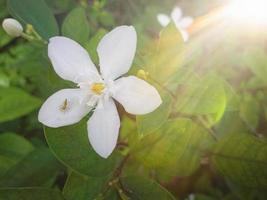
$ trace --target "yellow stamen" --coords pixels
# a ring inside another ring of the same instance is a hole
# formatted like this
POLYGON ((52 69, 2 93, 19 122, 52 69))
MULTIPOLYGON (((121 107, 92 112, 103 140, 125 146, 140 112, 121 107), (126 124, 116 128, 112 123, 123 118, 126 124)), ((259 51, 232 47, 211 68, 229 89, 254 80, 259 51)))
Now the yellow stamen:
POLYGON ((102 83, 95 83, 91 86, 91 90, 95 93, 99 95, 102 94, 103 90, 105 89, 105 85, 102 83))

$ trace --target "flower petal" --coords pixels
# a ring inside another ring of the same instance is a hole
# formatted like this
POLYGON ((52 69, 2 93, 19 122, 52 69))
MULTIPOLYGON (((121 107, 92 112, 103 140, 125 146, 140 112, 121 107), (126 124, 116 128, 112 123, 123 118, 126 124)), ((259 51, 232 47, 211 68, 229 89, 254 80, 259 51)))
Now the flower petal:
POLYGON ((58 127, 69 125, 79 122, 86 114, 90 112, 90 107, 86 105, 87 99, 86 93, 85 92, 79 89, 64 89, 55 93, 47 99, 40 109, 38 116, 38 120, 45 125, 49 127, 57 128, 58 127))
POLYGON ((111 154, 115 147, 117 142, 119 132, 120 122, 119 116, 114 102, 110 97, 108 100, 104 101, 102 106, 101 107, 97 107, 92 116, 89 120, 87 124, 87 125, 89 140, 91 144, 94 149, 101 157, 106 158, 111 154))
POLYGON ((193 22, 194 21, 192 17, 186 17, 182 18, 179 22, 178 25, 180 28, 184 28, 185 29, 189 27, 193 22))
POLYGON ((189 35, 187 31, 183 29, 180 29, 180 32, 184 41, 187 42, 189 39, 189 35))
POLYGON ((176 8, 175 6, 171 13, 171 16, 172 20, 176 22, 176 21, 180 21, 180 20, 182 16, 182 11, 180 7, 176 6, 176 8))
POLYGON ((48 46, 48 55, 53 65, 54 69, 59 76, 64 79, 72 81, 78 83, 85 81, 91 80, 99 77, 98 71, 95 66, 91 60, 89 55, 85 49, 76 42, 68 38, 64 37, 57 36, 50 38, 48 46))
POLYGON ((121 78, 116 81, 115 82, 113 90, 113 97, 120 103, 121 103, 127 112, 133 114, 137 115, 150 113, 151 112, 155 110, 162 102, 160 95, 154 87, 143 80, 140 79, 134 76, 128 76, 130 77, 125 77, 121 78))
POLYGON ((158 14, 157 17, 157 19, 161 26, 166 27, 170 22, 170 17, 164 14, 158 14))
POLYGON ((133 26, 119 26, 104 36, 97 47, 97 51, 99 56, 100 66, 100 70, 104 79, 108 80, 109 79, 113 80, 124 74, 128 72, 131 66, 135 53, 136 49, 137 37, 136 32, 133 26))

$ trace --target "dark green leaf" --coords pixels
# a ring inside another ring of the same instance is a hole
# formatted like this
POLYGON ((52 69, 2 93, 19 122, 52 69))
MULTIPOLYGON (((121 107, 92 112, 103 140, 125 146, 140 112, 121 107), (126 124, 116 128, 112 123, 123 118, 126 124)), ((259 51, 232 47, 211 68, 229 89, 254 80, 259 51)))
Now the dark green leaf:
POLYGON ((89 143, 88 136, 86 128, 86 123, 80 122, 79 124, 56 129, 50 128, 45 127, 45 133, 47 141, 50 147, 56 155, 63 163, 71 168, 75 171, 89 176, 96 177, 106 176, 111 173, 118 164, 119 158, 115 153, 107 159, 104 159, 97 155, 89 143))
POLYGON ((60 13, 64 12, 70 9, 75 6, 75 0, 55 0, 57 1, 53 0, 45 0, 47 4, 53 11, 53 12, 57 14, 60 13))
POLYGON ((23 23, 26 24, 32 24, 35 29, 44 39, 48 40, 50 37, 55 36, 59 34, 58 26, 56 20, 51 11, 46 4, 44 0, 8 0, 8 6, 9 10, 13 16, 23 23))
POLYGON ((46 188, 16 188, 12 189, 8 188, 9 189, 0 189, 0 200, 64 200, 59 190, 50 189, 46 188))
POLYGON ((69 175, 69 176, 65 185, 63 193, 66 200, 78 200, 76 199, 82 200, 95 199, 100 196, 103 195, 102 192, 104 188, 104 186, 107 186, 107 182, 109 177, 100 178, 90 177, 82 175, 79 175, 73 172, 69 175))
POLYGON ((6 172, 0 179, 0 187, 26 187, 41 186, 45 185, 49 182, 56 176, 58 172, 62 167, 59 163, 51 153, 49 149, 45 148, 40 148, 33 151, 6 172))
POLYGON ((234 182, 244 186, 250 187, 267 188, 267 143, 264 139, 259 139, 251 135, 247 134, 233 134, 223 139, 217 144, 214 152, 212 155, 212 162, 215 168, 224 176, 228 178, 234 182))
POLYGON ((22 137, 13 133, 4 133, 0 135, 0 176, 4 174, 9 168, 13 166, 29 153, 34 149, 31 143, 22 137))
POLYGON ((123 186, 128 193, 126 193, 131 199, 138 200, 153 200, 157 199, 162 200, 175 200, 175 198, 165 189, 153 180, 147 179, 143 177, 131 176, 127 177, 124 177, 121 179, 123 186))

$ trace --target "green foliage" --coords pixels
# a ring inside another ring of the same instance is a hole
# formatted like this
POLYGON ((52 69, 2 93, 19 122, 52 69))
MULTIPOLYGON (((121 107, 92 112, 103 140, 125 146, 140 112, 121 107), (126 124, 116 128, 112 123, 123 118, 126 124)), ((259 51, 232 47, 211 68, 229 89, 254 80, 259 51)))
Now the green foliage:
POLYGON ((184 119, 180 118, 182 119, 170 120, 163 125, 156 133, 148 135, 142 139, 141 145, 137 147, 136 152, 137 150, 136 156, 147 166, 155 170, 156 170, 157 174, 165 178, 184 175, 185 176, 192 174, 200 165, 201 157, 206 149, 213 143, 213 139, 209 133, 199 126, 199 125, 188 119, 184 119))
POLYGON ((266 83, 267 67, 267 61, 266 54, 264 50, 259 48, 250 48, 245 51, 243 59, 244 64, 248 66, 254 74, 266 83))
POLYGON ((50 0, 45 0, 48 6, 52 9, 55 14, 56 12, 56 14, 65 12, 69 10, 75 6, 75 1, 73 0, 56 0, 58 1, 50 0))
POLYGON ((162 84, 167 81, 170 76, 175 73, 180 66, 182 62, 183 56, 183 41, 182 37, 180 33, 175 26, 174 23, 170 23, 167 27, 162 30, 159 36, 158 40, 150 42, 144 51, 153 51, 148 54, 148 58, 145 61, 145 68, 153 79, 162 84))
POLYGON ((141 177, 134 176, 130 176, 128 177, 123 177, 122 179, 122 183, 128 192, 130 199, 143 200, 161 199, 162 200, 174 200, 175 198, 166 190, 157 183, 155 181, 151 180, 141 177))
POLYGON ((58 35, 59 32, 57 23, 53 14, 46 4, 44 0, 8 0, 8 8, 12 15, 26 25, 27 24, 31 24, 35 29, 44 39, 48 40, 50 37, 58 35))
POLYGON ((9 169, 0 179, 0 187, 26 187, 41 186, 45 186, 50 184, 51 180, 53 181, 56 176, 61 168, 61 166, 55 158, 51 153, 49 149, 45 148, 38 148, 33 151, 26 156, 9 169))
POLYGON ((267 183, 266 170, 266 158, 267 152, 266 140, 257 138, 254 136, 246 134, 233 134, 223 139, 217 144, 215 149, 212 155, 212 162, 217 170, 225 176, 231 180, 240 184, 244 186, 256 188, 266 188, 267 183))
POLYGON ((77 7, 71 11, 65 19, 62 26, 62 33, 63 35, 72 39, 80 43, 80 44, 84 44, 87 42, 89 35, 90 31, 88 23, 86 14, 86 10, 82 7, 77 7))
POLYGON ((141 116, 137 116, 137 123, 138 131, 141 135, 145 135, 149 133, 151 133, 155 131, 163 125, 167 120, 171 112, 173 99, 172 100, 172 96, 166 92, 165 93, 161 93, 161 97, 163 102, 158 109, 153 112, 146 115, 141 116))
POLYGON ((98 59, 98 55, 96 50, 98 45, 98 44, 102 38, 107 32, 107 31, 103 29, 99 29, 95 34, 96 35, 93 35, 89 41, 89 42, 86 43, 85 47, 88 51, 93 62, 97 64, 98 63, 99 63, 98 59))
POLYGON ((98 156, 92 148, 89 143, 86 127, 86 123, 82 122, 77 125, 69 126, 62 128, 55 129, 51 128, 45 128, 45 135, 49 146, 59 159, 66 165, 75 171, 82 174, 95 177, 100 177, 109 175, 114 169, 117 165, 119 160, 120 160, 119 156, 115 153, 110 157, 108 159, 104 159, 98 156))
POLYGON ((11 188, 9 189, 0 189, 0 199, 3 200, 9 199, 10 200, 25 200, 23 199, 32 200, 37 200, 35 199, 42 200, 63 200, 63 198, 59 190, 56 190, 44 188, 11 188))
POLYGON ((0 88, 0 122, 3 122, 15 119, 29 113, 38 107, 39 107, 40 103, 41 103, 39 99, 28 94, 22 90, 17 88, 13 88, 9 87, 11 88, 0 88))
POLYGON ((33 150, 33 148, 32 144, 22 137, 13 133, 2 133, 0 136, 0 176, 4 174, 10 168, 15 165, 29 153, 33 150))
POLYGON ((240 115, 242 119, 246 122, 250 129, 254 130, 258 127, 260 115, 260 107, 259 103, 256 99, 249 95, 247 95, 243 97, 243 99, 240 104, 240 115))
POLYGON ((177 100, 176 107, 177 111, 187 114, 193 115, 196 114, 204 115, 211 114, 214 122, 216 122, 220 119, 224 112, 226 104, 226 96, 224 91, 224 87, 219 78, 209 75, 201 79, 189 81, 183 85, 181 85, 180 93, 177 100))
POLYGON ((104 191, 105 185, 107 188, 107 182, 109 177, 97 177, 99 178, 94 177, 90 177, 82 175, 79 175, 73 172, 69 175, 69 176, 67 181, 64 187, 63 193, 66 200, 73 200, 80 199, 78 200, 96 199, 99 197, 103 196, 102 191, 104 191))

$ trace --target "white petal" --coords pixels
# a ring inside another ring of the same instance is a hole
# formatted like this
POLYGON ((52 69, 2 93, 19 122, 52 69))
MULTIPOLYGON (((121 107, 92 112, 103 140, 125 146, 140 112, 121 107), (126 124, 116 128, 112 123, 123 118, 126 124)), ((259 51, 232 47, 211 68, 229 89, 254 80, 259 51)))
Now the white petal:
POLYGON ((85 49, 76 42, 70 39, 65 37, 60 37, 59 36, 50 38, 48 46, 48 55, 57 74, 63 79, 72 81, 77 83, 94 79, 99 77, 98 71, 95 66, 92 62, 89 55, 85 49))
POLYGON ((86 114, 90 112, 90 107, 86 105, 87 99, 86 93, 83 91, 79 89, 64 89, 55 93, 46 100, 42 106, 39 112, 38 119, 40 122, 49 127, 57 128, 58 127, 69 125, 79 122, 86 114))
POLYGON ((169 16, 168 16, 164 14, 158 14, 157 17, 157 19, 161 26, 165 27, 170 23, 170 19, 169 16))
POLYGON ((181 19, 178 24, 179 27, 182 28, 186 29, 187 28, 193 23, 193 18, 191 17, 185 17, 181 19))
POLYGON ((187 31, 182 29, 180 29, 180 31, 184 41, 187 42, 189 38, 189 35, 187 31))
POLYGON ((108 100, 104 101, 101 107, 97 107, 92 116, 89 120, 87 126, 88 128, 89 140, 91 144, 94 149, 101 157, 106 158, 110 155, 116 146, 117 141, 119 132, 120 125, 120 121, 116 106, 115 105, 114 101, 110 98, 108 100))
POLYGON ((182 11, 180 7, 176 6, 177 7, 174 7, 173 11, 171 13, 171 17, 173 21, 179 21, 181 19, 182 15, 182 11))
POLYGON ((151 112, 155 110, 162 102, 160 95, 154 87, 143 80, 140 79, 134 76, 128 76, 130 77, 125 77, 121 78, 116 81, 115 82, 113 90, 113 97, 120 103, 121 103, 127 112, 133 114, 137 115, 150 113, 151 112))
POLYGON ((97 51, 99 56, 100 66, 100 70, 104 79, 108 80, 109 79, 113 80, 124 74, 128 72, 130 68, 135 54, 137 41, 137 36, 134 27, 130 26, 119 26, 104 36, 97 47, 97 51))

